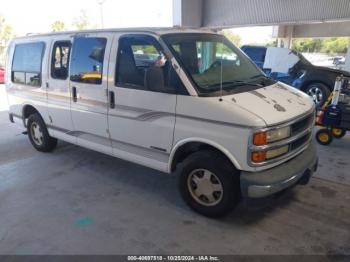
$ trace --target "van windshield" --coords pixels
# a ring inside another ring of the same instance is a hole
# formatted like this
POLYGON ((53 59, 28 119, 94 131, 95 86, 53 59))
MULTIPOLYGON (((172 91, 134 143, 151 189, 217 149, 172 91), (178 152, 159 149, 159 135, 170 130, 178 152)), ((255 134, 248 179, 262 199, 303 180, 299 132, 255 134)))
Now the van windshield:
POLYGON ((253 62, 249 59, 237 48, 223 36, 212 34, 201 34, 195 33, 193 34, 174 34, 164 35, 162 38, 196 86, 198 93, 206 95, 221 93, 221 86, 224 93, 231 93, 238 89, 242 90, 242 88, 256 86, 265 86, 261 79, 266 77, 256 66, 253 62))

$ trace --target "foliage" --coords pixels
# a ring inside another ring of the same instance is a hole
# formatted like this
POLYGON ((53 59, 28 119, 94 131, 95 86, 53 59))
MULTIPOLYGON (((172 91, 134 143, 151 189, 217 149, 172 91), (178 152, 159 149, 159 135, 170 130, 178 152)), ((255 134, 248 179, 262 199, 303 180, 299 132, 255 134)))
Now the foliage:
POLYGON ((334 37, 332 38, 319 39, 311 38, 306 38, 294 39, 292 43, 293 49, 299 52, 317 52, 333 54, 340 53, 346 53, 348 45, 348 39, 345 37, 334 37))
POLYGON ((277 47, 277 40, 276 39, 271 41, 267 43, 266 42, 266 47, 277 47))
POLYGON ((58 32, 63 31, 65 30, 65 26, 64 22, 58 20, 56 21, 55 22, 51 24, 51 28, 53 32, 58 32))
POLYGON ((13 28, 8 24, 6 22, 5 18, 0 16, 0 64, 4 58, 5 51, 9 43, 13 36, 13 28))
POLYGON ((226 29, 227 30, 223 30, 219 32, 219 33, 223 35, 227 38, 237 46, 239 47, 241 44, 241 40, 240 36, 239 36, 235 34, 230 30, 226 29))
POLYGON ((81 10, 81 13, 79 17, 75 18, 72 24, 77 30, 84 30, 89 28, 90 27, 90 23, 87 15, 85 10, 81 10))
POLYGON ((348 38, 344 37, 338 37, 336 38, 332 38, 325 40, 324 44, 321 50, 321 52, 328 53, 345 53, 347 52, 348 42, 349 41, 348 38))

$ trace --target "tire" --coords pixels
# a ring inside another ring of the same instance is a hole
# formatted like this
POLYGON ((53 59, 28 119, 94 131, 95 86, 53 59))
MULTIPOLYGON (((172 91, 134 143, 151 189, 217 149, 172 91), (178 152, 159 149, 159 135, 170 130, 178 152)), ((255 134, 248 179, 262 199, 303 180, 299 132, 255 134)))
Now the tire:
POLYGON ((337 128, 333 128, 331 129, 332 135, 333 137, 339 139, 340 139, 346 135, 346 131, 345 129, 337 128))
POLYGON ((27 130, 29 139, 31 143, 35 149, 41 152, 50 152, 56 147, 57 143, 57 139, 50 137, 45 123, 42 118, 38 113, 33 113, 35 114, 30 115, 28 119, 27 126, 27 130))
POLYGON ((305 88, 305 93, 312 97, 317 107, 320 108, 325 103, 327 99, 330 95, 331 91, 330 91, 329 87, 321 83, 313 83, 311 84, 305 88))
POLYGON ((208 150, 204 150, 192 154, 184 160, 179 179, 179 189, 184 200, 193 210, 207 217, 221 217, 229 214, 239 202, 241 197, 240 186, 239 173, 230 162, 217 152, 208 150), (202 189, 199 193, 198 188, 202 189), (197 185, 202 183, 201 187, 197 185))
POLYGON ((316 139, 319 144, 324 145, 329 145, 332 141, 333 139, 331 131, 328 129, 324 128, 319 130, 316 132, 316 139))

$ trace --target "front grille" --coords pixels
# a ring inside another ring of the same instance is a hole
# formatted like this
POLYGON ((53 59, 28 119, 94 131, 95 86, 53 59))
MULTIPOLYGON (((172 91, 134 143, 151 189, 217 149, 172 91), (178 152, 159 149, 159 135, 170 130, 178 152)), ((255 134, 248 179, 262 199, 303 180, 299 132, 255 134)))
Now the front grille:
POLYGON ((296 150, 302 146, 308 141, 311 136, 312 132, 308 133, 295 141, 291 143, 290 148, 291 151, 296 150))
POLYGON ((313 113, 299 121, 291 125, 291 130, 292 136, 310 127, 310 126, 314 121, 314 115, 313 113))

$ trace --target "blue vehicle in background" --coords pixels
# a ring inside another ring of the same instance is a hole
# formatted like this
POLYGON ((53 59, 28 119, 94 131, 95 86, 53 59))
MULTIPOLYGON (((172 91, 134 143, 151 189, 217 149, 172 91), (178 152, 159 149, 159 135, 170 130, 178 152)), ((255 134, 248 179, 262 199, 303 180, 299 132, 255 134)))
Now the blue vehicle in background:
POLYGON ((305 58, 302 54, 286 48, 271 47, 253 46, 246 45, 241 47, 241 50, 245 52, 266 75, 278 81, 283 82, 303 91, 311 96, 315 102, 317 106, 321 106, 327 99, 333 89, 336 77, 342 75, 346 77, 350 77, 350 73, 346 71, 324 67, 314 65, 305 58))

